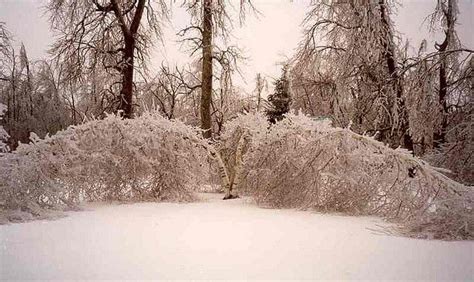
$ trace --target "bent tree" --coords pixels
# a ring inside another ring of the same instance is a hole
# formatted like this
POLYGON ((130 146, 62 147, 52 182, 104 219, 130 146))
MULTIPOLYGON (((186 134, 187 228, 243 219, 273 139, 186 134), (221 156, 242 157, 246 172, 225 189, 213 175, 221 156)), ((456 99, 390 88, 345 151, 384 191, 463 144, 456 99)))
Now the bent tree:
POLYGON ((118 112, 123 112, 124 118, 131 118, 133 114, 133 87, 134 71, 138 66, 144 67, 153 36, 160 36, 160 19, 167 14, 167 7, 164 0, 151 1, 147 0, 49 0, 46 6, 51 15, 50 19, 53 30, 57 33, 58 37, 51 50, 56 59, 63 65, 68 73, 67 78, 71 80, 80 80, 93 71, 99 68, 105 69, 111 76, 119 77, 120 91, 115 101, 115 107, 118 112))
POLYGON ((238 198, 237 191, 242 180, 242 174, 244 169, 243 164, 243 158, 245 149, 249 142, 251 138, 250 134, 248 130, 243 130, 237 137, 237 143, 235 149, 235 153, 231 154, 234 156, 227 156, 227 160, 220 151, 215 149, 213 145, 206 145, 206 149, 209 153, 210 157, 216 161, 218 168, 219 177, 221 178, 222 186, 225 193, 224 200, 238 198))

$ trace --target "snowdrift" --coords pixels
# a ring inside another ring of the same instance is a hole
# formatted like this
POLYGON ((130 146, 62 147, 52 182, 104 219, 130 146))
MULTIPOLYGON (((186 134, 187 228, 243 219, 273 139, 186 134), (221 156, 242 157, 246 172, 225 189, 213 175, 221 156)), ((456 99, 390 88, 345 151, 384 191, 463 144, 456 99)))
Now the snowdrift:
POLYGON ((290 208, 309 209, 325 212, 340 212, 353 215, 376 215, 401 224, 399 229, 405 234, 419 237, 443 239, 474 239, 473 189, 453 181, 441 173, 438 169, 400 149, 394 150, 371 138, 357 134, 347 129, 333 128, 329 121, 312 119, 301 115, 291 115, 275 125, 269 126, 265 117, 258 115, 244 115, 228 123, 222 138, 224 152, 232 151, 243 133, 251 136, 244 155, 244 169, 240 191, 253 196, 259 205, 275 208, 290 208))
POLYGON ((22 220, 35 217, 47 217, 49 211, 75 208, 78 203, 85 201, 193 201, 193 191, 209 173, 205 163, 207 155, 202 148, 202 139, 199 131, 176 121, 170 121, 156 114, 148 113, 132 120, 123 120, 113 114, 102 120, 94 120, 69 128, 43 140, 32 135, 31 144, 21 144, 15 152, 0 156, 0 208, 6 216, 8 221, 22 220))

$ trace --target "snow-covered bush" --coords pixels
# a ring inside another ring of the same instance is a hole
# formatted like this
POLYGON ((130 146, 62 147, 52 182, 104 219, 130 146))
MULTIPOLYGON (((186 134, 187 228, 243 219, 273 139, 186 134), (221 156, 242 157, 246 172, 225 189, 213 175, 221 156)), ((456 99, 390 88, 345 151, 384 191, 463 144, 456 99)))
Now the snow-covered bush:
POLYGON ((229 122, 226 126, 227 131, 223 135, 223 148, 235 148, 235 141, 244 129, 251 137, 244 156, 243 177, 239 191, 253 196, 260 205, 278 208, 292 208, 313 209, 325 212, 341 212, 354 215, 377 215, 402 224, 402 230, 408 234, 425 237, 449 239, 474 238, 473 189, 453 181, 425 162, 412 156, 405 150, 394 150, 371 138, 357 134, 347 129, 333 128, 329 121, 312 119, 302 115, 288 115, 287 119, 269 127, 264 117, 257 115, 246 115, 229 122))
POLYGON ((0 210, 20 210, 38 216, 45 209, 57 209, 70 208, 83 201, 145 201, 149 200, 188 201, 193 199, 193 191, 208 174, 208 167, 204 165, 207 157, 206 152, 203 148, 204 144, 199 131, 176 121, 171 121, 151 112, 132 120, 125 120, 113 115, 101 120, 93 120, 80 125, 71 127, 52 136, 40 139, 32 135, 32 143, 20 145, 15 152, 2 156, 0 172, 0 210))

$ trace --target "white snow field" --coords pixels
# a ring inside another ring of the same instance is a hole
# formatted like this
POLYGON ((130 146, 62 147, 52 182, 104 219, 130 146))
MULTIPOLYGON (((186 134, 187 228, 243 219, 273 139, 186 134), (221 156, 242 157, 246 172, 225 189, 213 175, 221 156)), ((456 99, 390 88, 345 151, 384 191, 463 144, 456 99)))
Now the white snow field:
POLYGON ((52 221, 38 221, 0 226, 1 253, 0 262, 0 279, 15 280, 38 279, 44 280, 87 279, 109 279, 113 280, 136 279, 273 279, 314 280, 337 279, 388 280, 474 280, 474 241, 453 242, 421 240, 386 235, 371 231, 383 222, 374 218, 349 217, 290 210, 260 209, 245 199, 226 201, 220 200, 223 195, 205 194, 202 202, 187 204, 149 203, 122 205, 96 206, 85 211, 69 213, 67 217, 52 221))

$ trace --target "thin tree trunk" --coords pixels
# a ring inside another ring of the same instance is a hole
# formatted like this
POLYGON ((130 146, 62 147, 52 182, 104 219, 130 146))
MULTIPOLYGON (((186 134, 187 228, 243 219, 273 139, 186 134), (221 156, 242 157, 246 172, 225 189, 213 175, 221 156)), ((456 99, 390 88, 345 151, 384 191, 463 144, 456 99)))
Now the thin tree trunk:
POLYGON ((226 190, 226 194, 225 198, 232 198, 233 193, 235 198, 235 192, 239 187, 240 183, 242 179, 243 157, 243 152, 244 148, 248 142, 249 138, 248 132, 245 129, 239 140, 235 155, 235 159, 234 176, 230 184, 230 188, 227 192, 226 190))
POLYGON ((211 123, 211 112, 212 86, 212 75, 213 73, 212 60, 212 2, 213 0, 204 0, 203 28, 203 49, 202 76, 201 99, 200 111, 201 119, 201 127, 203 130, 203 138, 211 138, 212 134, 211 123))
MULTIPOLYGON (((17 103, 16 90, 16 62, 14 50, 13 49, 12 58, 12 62, 11 81, 12 101, 12 108, 13 112, 12 117, 14 123, 15 121, 16 123, 18 114, 17 112, 17 108, 16 101, 17 103)), ((11 123, 9 127, 12 128, 12 124, 11 123)))
POLYGON ((261 104, 261 92, 259 89, 257 99, 257 112, 260 112, 261 104))
POLYGON ((31 79, 31 75, 29 63, 28 59, 26 55, 26 51, 24 51, 25 53, 25 63, 27 79, 28 96, 30 104, 29 107, 30 116, 33 116, 33 107, 34 109, 33 100, 33 91, 31 79))
POLYGON ((219 175, 221 179, 223 188, 226 194, 226 196, 231 194, 230 193, 231 187, 231 183, 228 170, 224 162, 220 153, 211 146, 207 148, 210 154, 217 162, 219 175))
MULTIPOLYGON (((72 113, 71 111, 72 116, 73 124, 77 124, 76 118, 76 114, 75 103, 74 91, 71 90, 71 105, 72 113)), ((95 95, 95 93, 92 94, 95 95)))
POLYGON ((448 112, 448 108, 446 99, 447 95, 447 87, 448 81, 447 83, 446 63, 446 59, 442 58, 440 65, 439 76, 439 103, 441 106, 440 112, 441 116, 441 127, 439 132, 434 134, 434 146, 438 147, 446 142, 447 117, 448 112))

